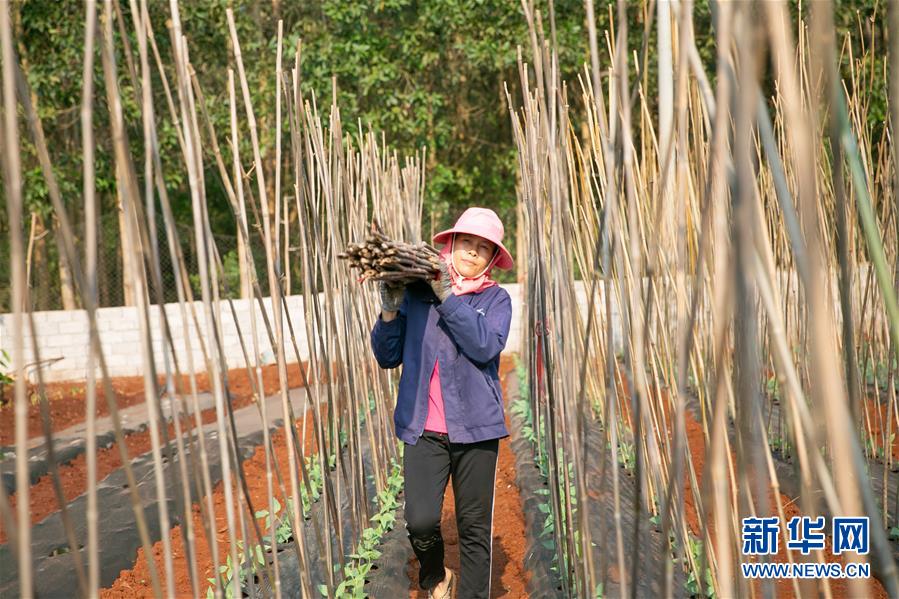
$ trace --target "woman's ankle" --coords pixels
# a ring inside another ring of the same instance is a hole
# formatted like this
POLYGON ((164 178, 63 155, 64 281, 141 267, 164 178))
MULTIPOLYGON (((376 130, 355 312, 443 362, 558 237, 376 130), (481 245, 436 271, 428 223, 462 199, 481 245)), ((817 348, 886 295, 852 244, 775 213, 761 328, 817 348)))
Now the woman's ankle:
POLYGON ((432 590, 437 592, 437 590, 442 591, 446 588, 450 581, 451 573, 450 568, 444 567, 444 578, 439 582, 435 586, 432 590))

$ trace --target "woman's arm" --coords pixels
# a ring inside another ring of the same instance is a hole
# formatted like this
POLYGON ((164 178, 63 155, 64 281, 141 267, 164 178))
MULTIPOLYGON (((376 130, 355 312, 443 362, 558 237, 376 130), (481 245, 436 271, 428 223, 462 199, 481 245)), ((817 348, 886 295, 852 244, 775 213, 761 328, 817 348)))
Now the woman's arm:
POLYGON ((485 312, 480 312, 453 294, 449 295, 437 308, 437 309, 461 352, 474 362, 481 365, 487 364, 496 358, 504 348, 508 335, 512 318, 511 299, 506 291, 502 291, 485 312))
POLYGON ((395 368, 402 364, 405 333, 406 316, 405 312, 406 300, 397 312, 382 311, 371 332, 371 344, 376 360, 381 368, 395 368))

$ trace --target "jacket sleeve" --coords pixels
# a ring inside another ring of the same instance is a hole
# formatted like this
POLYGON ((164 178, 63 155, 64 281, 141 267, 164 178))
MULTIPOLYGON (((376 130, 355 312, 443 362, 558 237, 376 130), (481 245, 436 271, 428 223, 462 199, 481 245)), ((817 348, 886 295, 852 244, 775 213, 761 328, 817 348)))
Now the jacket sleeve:
POLYGON ((395 319, 385 323, 380 314, 371 332, 371 344, 376 360, 381 368, 388 369, 397 367, 402 364, 406 324, 406 309, 407 301, 405 297, 395 319))
POLYGON ((503 289, 497 298, 483 314, 455 295, 451 295, 439 305, 437 309, 461 352, 474 362, 483 365, 495 359, 505 347, 510 327, 512 314, 511 297, 503 289))

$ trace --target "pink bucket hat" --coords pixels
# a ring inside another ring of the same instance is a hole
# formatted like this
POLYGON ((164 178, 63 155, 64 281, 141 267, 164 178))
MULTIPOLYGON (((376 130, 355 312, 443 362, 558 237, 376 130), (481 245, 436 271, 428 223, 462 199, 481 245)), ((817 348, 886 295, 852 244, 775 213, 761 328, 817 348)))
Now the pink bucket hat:
POLYGON ((496 213, 490 209, 474 207, 465 210, 452 228, 439 233, 433 237, 434 244, 449 242, 451 237, 455 233, 477 235, 490 241, 497 245, 499 252, 495 265, 499 268, 506 270, 512 269, 514 263, 511 254, 502 243, 504 232, 504 226, 496 213))

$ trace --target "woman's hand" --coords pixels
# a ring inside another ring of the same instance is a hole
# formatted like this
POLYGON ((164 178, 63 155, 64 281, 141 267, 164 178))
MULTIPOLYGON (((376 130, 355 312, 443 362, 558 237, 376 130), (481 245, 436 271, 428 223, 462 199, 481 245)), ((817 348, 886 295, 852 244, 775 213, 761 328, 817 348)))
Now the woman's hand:
POLYGON ((391 313, 389 318, 384 320, 392 320, 402 303, 405 292, 405 284, 401 283, 389 283, 385 281, 379 281, 379 290, 381 302, 382 313, 391 313))
POLYGON ((441 260, 439 264, 439 273, 438 277, 429 281, 433 291, 440 301, 442 303, 452 292, 452 283, 447 264, 441 260))

